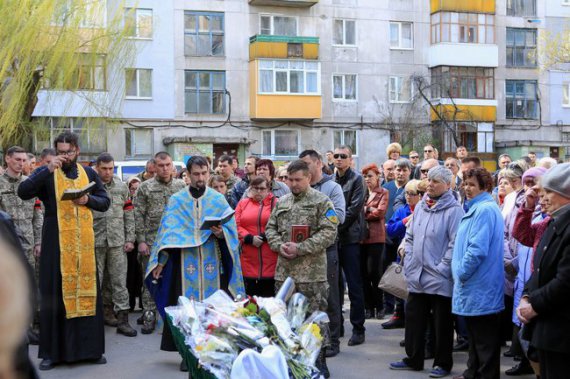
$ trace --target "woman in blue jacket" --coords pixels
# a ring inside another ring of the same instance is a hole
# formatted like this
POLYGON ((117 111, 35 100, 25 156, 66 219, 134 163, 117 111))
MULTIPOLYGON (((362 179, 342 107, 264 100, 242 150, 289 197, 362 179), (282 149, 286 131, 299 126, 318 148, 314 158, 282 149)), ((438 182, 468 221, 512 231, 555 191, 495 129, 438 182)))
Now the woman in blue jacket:
POLYGON ((501 335, 497 332, 500 328, 500 313, 504 308, 504 284, 503 251, 504 223, 499 208, 490 194, 493 182, 491 174, 483 167, 467 170, 463 177, 464 188, 469 208, 461 222, 456 236, 452 260, 452 273, 454 281, 452 303, 452 313, 465 317, 469 339, 469 357, 466 370, 463 375, 466 378, 498 379, 500 375, 500 353, 501 335))

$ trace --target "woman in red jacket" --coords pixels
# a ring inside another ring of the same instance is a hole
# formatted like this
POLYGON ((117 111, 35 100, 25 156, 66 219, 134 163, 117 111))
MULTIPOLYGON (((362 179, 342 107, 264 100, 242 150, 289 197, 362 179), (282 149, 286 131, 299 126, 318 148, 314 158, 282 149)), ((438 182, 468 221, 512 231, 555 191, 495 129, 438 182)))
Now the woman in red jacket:
POLYGON ((386 237, 385 216, 388 204, 389 196, 389 191, 380 186, 380 171, 376 164, 373 163, 366 166, 361 170, 368 190, 368 195, 364 207, 365 218, 368 228, 368 234, 361 243, 361 269, 362 273, 365 305, 365 314, 366 318, 370 318, 374 317, 376 312, 376 318, 380 319, 384 318, 382 292, 377 288, 382 274, 381 267, 381 258, 384 252, 386 237))
POLYGON ((239 201, 235 210, 235 217, 242 249, 241 256, 241 262, 246 293, 251 296, 270 297, 275 296, 274 287, 275 283, 274 278, 277 257, 277 253, 271 250, 265 236, 265 229, 272 210, 277 202, 277 198, 271 192, 270 182, 265 177, 257 176, 252 179, 246 197, 239 201))

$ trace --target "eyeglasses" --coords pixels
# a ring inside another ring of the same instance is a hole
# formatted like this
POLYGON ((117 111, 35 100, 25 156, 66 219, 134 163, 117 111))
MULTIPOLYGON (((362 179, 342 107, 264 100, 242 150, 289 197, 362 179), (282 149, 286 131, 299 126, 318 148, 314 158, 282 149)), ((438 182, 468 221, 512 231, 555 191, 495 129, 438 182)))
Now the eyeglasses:
POLYGON ((73 156, 76 152, 76 150, 70 150, 66 151, 57 151, 57 155, 65 155, 69 157, 73 156))
POLYGON ((332 156, 336 159, 347 159, 349 155, 345 154, 342 153, 338 154, 339 153, 335 154, 332 156))
POLYGON ((252 187, 250 188, 258 192, 262 192, 268 190, 268 187, 252 187))
POLYGON ((405 194, 407 196, 416 196, 419 194, 415 192, 406 191, 405 194))
POLYGON ((288 179, 288 176, 278 176, 278 179, 284 180, 288 179))
POLYGON ((413 159, 419 159, 419 156, 411 156, 408 158, 413 159))
POLYGON ((433 150, 424 150, 424 153, 428 153, 433 152, 433 150))
POLYGON ((420 169, 421 173, 427 174, 429 171, 429 169, 421 169, 421 171, 420 169))

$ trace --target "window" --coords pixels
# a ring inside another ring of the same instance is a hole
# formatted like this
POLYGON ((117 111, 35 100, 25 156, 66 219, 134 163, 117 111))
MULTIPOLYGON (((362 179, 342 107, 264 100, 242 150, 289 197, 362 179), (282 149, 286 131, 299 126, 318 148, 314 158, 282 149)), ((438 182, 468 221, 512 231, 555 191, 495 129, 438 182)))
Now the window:
POLYGON ((509 119, 519 118, 534 119, 538 119, 538 104, 537 83, 536 81, 514 80, 506 80, 506 86, 505 90, 506 98, 506 118, 509 119))
POLYGON ((507 28, 506 41, 506 65, 509 67, 536 67, 537 65, 536 57, 537 37, 537 33, 536 29, 529 29, 507 28))
POLYGON ((64 76, 63 72, 56 72, 50 77, 43 77, 41 85, 43 89, 83 90, 102 91, 106 91, 106 58, 104 55, 86 54, 79 54, 75 69, 71 74, 64 76))
POLYGON ((152 148, 152 129, 144 129, 140 128, 135 129, 131 128, 129 129, 125 129, 125 152, 126 157, 134 158, 135 157, 151 157, 153 149, 152 148))
POLYGON ((125 27, 127 31, 127 36, 135 38, 141 38, 148 39, 152 38, 153 19, 152 14, 152 9, 129 8, 125 8, 125 27))
POLYGON ((259 60, 259 85, 258 92, 264 94, 296 94, 300 95, 307 94, 315 95, 320 93, 320 63, 316 62, 302 61, 290 60, 292 61, 282 60, 273 61, 269 60, 259 60))
POLYGON ((338 45, 356 45, 356 21, 352 20, 347 20, 337 19, 333 21, 333 44, 338 45))
POLYGON ((293 17, 270 15, 260 15, 260 34, 265 35, 274 35, 293 36, 297 36, 297 18, 293 17))
POLYGON ((570 107, 570 82, 564 82, 562 86, 562 95, 563 93, 562 102, 562 106, 565 107, 570 107))
POLYGON ((476 99, 494 99, 494 68, 468 67, 458 67, 441 66, 430 69, 431 79, 431 94, 432 98, 453 98, 476 99))
POLYGON ((407 103, 411 101, 413 96, 413 86, 410 80, 407 80, 403 77, 399 77, 391 76, 389 79, 389 101, 392 103, 407 103))
POLYGON ((294 130, 288 130, 276 129, 278 130, 263 131, 262 140, 262 155, 272 157, 293 157, 297 159, 299 152, 299 138, 298 131, 294 130))
POLYGON ((125 69, 125 80, 126 98, 144 98, 148 99, 152 98, 152 69, 125 69))
POLYGON ((406 22, 390 22, 390 49, 413 49, 413 30, 412 23, 406 22))
MULTIPOLYGON (((449 126, 454 129, 459 140, 459 144, 466 147, 468 151, 483 153, 490 153, 494 152, 494 129, 492 123, 453 123, 449 126)), ((445 128, 439 123, 439 127, 443 128, 444 144, 444 151, 454 151, 456 148, 456 143, 452 132, 449 128, 445 128)))
POLYGON ((200 114, 220 114, 225 112, 225 72, 207 71, 185 71, 185 113, 200 114))
POLYGON ((61 133, 65 131, 70 131, 79 135, 79 145, 81 149, 81 155, 97 155, 103 152, 107 151, 106 138, 106 127, 100 119, 81 118, 64 118, 54 117, 52 118, 44 119, 47 127, 43 130, 37 130, 35 136, 35 146, 37 150, 47 147, 53 147, 53 140, 61 133))
POLYGON ((490 14, 461 13, 451 12, 439 12, 431 15, 431 44, 444 42, 463 43, 494 44, 495 40, 494 26, 495 22, 495 16, 490 14))
POLYGON ((507 0, 507 16, 536 16, 536 0, 507 0))
POLYGON ((345 74, 343 75, 333 75, 333 99, 340 100, 357 100, 357 76, 354 74, 345 74))
POLYGON ((185 36, 184 40, 185 46, 185 56, 224 56, 224 17, 222 13, 185 12, 184 19, 185 36))
POLYGON ((335 130, 333 133, 333 149, 343 145, 350 147, 353 153, 353 157, 358 156, 357 131, 353 130, 335 130))

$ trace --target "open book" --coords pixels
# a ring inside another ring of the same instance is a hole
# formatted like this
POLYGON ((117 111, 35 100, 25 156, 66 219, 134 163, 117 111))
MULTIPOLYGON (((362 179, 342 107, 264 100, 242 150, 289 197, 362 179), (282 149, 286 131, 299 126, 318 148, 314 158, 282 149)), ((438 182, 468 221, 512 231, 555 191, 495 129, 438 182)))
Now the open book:
POLYGON ((227 223, 234 215, 235 212, 236 211, 232 210, 220 217, 215 217, 209 216, 205 217, 203 222, 200 228, 200 230, 209 230, 213 226, 218 226, 227 223))
POLYGON ((61 198, 62 201, 67 200, 73 200, 78 199, 85 195, 90 193, 97 183, 93 182, 93 181, 89 183, 89 184, 82 188, 76 189, 69 189, 64 191, 61 198))

